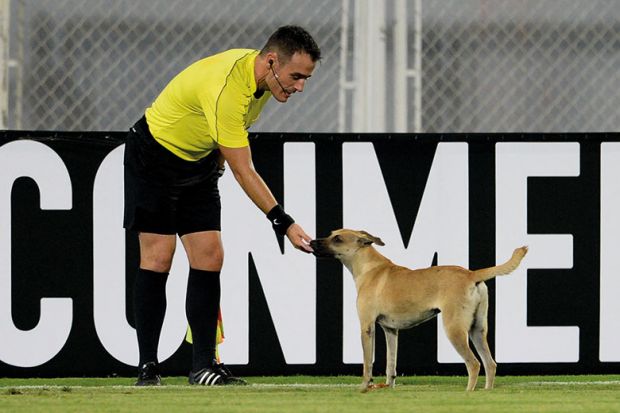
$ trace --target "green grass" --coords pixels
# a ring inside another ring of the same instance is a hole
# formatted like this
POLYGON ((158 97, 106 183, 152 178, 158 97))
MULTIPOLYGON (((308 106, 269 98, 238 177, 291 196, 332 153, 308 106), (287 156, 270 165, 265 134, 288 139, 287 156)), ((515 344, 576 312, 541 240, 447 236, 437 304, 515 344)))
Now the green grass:
MULTIPOLYGON (((165 386, 157 388, 137 388, 132 386, 134 378, 0 379, 0 412, 195 412, 202 411, 225 412, 409 412, 474 412, 478 413, 519 412, 620 412, 620 375, 599 376, 501 376, 496 379, 496 388, 490 392, 480 389, 484 377, 479 381, 477 391, 465 393, 466 377, 398 377, 396 389, 379 389, 363 394, 359 392, 360 377, 347 376, 321 377, 298 376, 278 377, 254 377, 246 378, 252 385, 241 387, 214 387, 208 388, 186 385, 186 377, 164 378, 165 386)), ((382 382, 378 376, 374 382, 382 382)))

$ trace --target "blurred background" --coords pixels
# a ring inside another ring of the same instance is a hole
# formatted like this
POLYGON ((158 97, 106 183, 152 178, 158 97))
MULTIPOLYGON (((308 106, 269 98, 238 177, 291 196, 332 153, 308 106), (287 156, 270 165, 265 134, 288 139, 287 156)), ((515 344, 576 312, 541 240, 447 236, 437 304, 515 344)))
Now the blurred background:
POLYGON ((173 76, 195 60, 231 48, 260 48, 278 25, 301 24, 316 38, 324 56, 302 95, 296 95, 285 105, 271 102, 251 131, 262 132, 608 132, 620 130, 620 0, 161 0, 0 0, 0 129, 82 131, 127 130, 173 76))

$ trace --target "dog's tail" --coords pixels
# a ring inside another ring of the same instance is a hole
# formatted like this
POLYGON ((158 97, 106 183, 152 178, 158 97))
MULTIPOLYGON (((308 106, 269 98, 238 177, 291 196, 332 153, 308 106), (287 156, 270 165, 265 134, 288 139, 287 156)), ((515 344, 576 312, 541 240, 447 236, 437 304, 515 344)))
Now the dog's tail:
POLYGON ((527 245, 514 250, 511 258, 506 263, 496 266, 478 270, 472 272, 472 277, 475 282, 485 281, 501 275, 506 275, 514 271, 519 265, 521 261, 528 251, 527 245))

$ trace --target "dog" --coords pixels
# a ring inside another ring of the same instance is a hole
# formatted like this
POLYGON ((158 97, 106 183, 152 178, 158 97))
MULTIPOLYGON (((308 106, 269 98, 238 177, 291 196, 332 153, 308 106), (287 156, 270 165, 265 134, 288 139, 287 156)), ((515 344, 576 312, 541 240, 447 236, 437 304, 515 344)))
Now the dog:
POLYGON ((338 259, 352 274, 357 289, 357 309, 361 327, 361 337, 363 352, 363 381, 361 387, 362 393, 377 387, 395 387, 398 331, 416 326, 435 317, 441 312, 445 331, 453 346, 465 362, 468 374, 467 391, 474 391, 480 370, 480 363, 470 348, 468 338, 472 341, 483 362, 486 374, 485 389, 493 389, 496 366, 487 342, 488 291, 484 281, 514 272, 527 252, 526 246, 515 249, 510 260, 501 265, 473 271, 457 266, 433 266, 428 268, 412 270, 395 264, 376 250, 371 244, 383 246, 381 239, 366 232, 347 229, 331 231, 329 237, 312 240, 310 244, 316 257, 332 257, 338 259), (372 367, 374 351, 375 323, 379 324, 385 333, 387 349, 386 384, 372 385, 372 367))

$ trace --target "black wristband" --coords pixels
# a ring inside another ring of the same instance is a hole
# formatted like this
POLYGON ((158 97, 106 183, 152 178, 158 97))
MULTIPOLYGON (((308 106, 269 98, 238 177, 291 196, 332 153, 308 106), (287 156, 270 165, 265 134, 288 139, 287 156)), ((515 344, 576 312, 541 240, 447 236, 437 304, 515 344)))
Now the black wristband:
POLYGON ((267 217, 272 224, 272 226, 275 232, 281 235, 285 235, 289 227, 295 222, 293 218, 286 213, 281 205, 279 204, 275 206, 268 212, 267 217))

